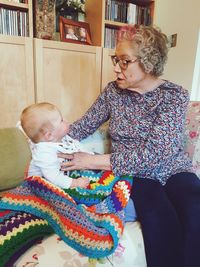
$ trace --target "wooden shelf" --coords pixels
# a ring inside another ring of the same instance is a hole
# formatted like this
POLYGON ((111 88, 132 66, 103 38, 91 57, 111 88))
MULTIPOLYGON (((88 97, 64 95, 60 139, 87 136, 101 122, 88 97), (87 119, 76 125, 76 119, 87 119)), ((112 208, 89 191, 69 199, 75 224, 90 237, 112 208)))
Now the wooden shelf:
POLYGON ((147 5, 147 6, 151 4, 151 3, 155 1, 153 0, 117 0, 120 2, 132 3, 138 5, 144 6, 147 5))
MULTIPOLYGON (((2 8, 2 14, 5 14, 4 12, 8 10, 9 13, 8 13, 10 17, 14 18, 14 20, 9 20, 9 27, 2 22, 2 23, 0 26, 0 32, 6 35, 11 36, 20 35, 20 37, 24 37, 24 34, 27 38, 27 34, 29 37, 33 37, 33 21, 32 4, 32 0, 28 0, 28 3, 19 3, 6 0, 0 0, 0 7, 2 8), (28 31, 26 27, 25 26, 25 30, 21 28, 17 30, 16 27, 17 29, 16 25, 20 25, 18 17, 14 14, 12 14, 16 12, 15 11, 19 11, 23 13, 27 13, 28 16, 26 16, 28 29, 28 31), (15 12, 10 13, 9 10, 11 10, 15 12), (16 24, 16 19, 17 21, 18 24, 16 24)), ((2 16, 2 21, 3 19, 3 15, 2 16)), ((4 19, 5 21, 5 16, 4 19)))
POLYGON ((116 28, 127 25, 127 23, 118 22, 109 20, 104 20, 105 26, 110 26, 114 28, 116 28))
POLYGON ((28 4, 20 3, 13 2, 5 0, 0 0, 0 6, 6 6, 10 8, 11 8, 13 7, 19 9, 17 8, 23 9, 29 10, 27 9, 29 9, 29 5, 28 4))
MULTIPOLYGON (((107 17, 106 14, 106 0, 86 0, 85 6, 86 16, 86 22, 88 22, 90 26, 92 38, 93 45, 97 46, 101 46, 104 47, 105 45, 105 32, 107 29, 106 36, 113 35, 112 30, 116 30, 122 26, 127 25, 127 23, 109 20, 105 19, 112 17, 111 13, 109 13, 111 10, 111 3, 109 11, 107 9, 107 17), (111 33, 109 33, 109 28, 111 29, 111 33)), ((135 17, 137 19, 136 23, 143 23, 145 20, 148 25, 153 23, 154 10, 154 6, 155 0, 120 0, 120 2, 133 4, 137 5, 137 9, 136 14, 140 14, 135 17), (142 11, 144 15, 141 15, 142 11)), ((122 6, 118 7, 119 8, 124 8, 123 4, 122 6)), ((129 18, 124 18, 127 19, 129 18)))

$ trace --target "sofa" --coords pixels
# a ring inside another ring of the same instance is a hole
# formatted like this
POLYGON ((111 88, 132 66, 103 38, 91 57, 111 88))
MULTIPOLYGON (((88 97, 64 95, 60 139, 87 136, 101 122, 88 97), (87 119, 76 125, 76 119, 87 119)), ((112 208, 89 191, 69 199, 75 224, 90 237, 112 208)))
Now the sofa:
MULTIPOLYGON (((30 267, 34 266, 45 267, 53 267, 57 266, 72 267, 106 266, 125 267, 146 267, 145 252, 140 224, 136 218, 126 223, 124 231, 117 248, 113 254, 105 259, 96 262, 88 261, 88 258, 83 256, 63 242, 60 237, 49 229, 47 225, 41 225, 37 220, 37 227, 43 230, 34 235, 32 230, 29 234, 29 229, 35 229, 34 225, 20 229, 19 224, 5 235, 1 231, 0 236, 0 254, 5 247, 6 263, 0 262, 0 266, 30 267)), ((15 128, 2 128, 0 131, 0 151, 1 157, 0 180, 0 196, 5 191, 17 186, 23 181, 24 171, 31 157, 29 146, 25 137, 19 129, 15 128)), ((185 139, 185 149, 192 160, 197 174, 200 176, 200 102, 190 102, 186 120, 185 139)), ((96 152, 101 153, 108 152, 110 145, 109 137, 107 131, 107 125, 104 125, 91 136, 83 141, 88 148, 96 152)), ((5 212, 0 210, 0 224, 5 216, 5 212)), ((12 218, 12 222, 17 219, 8 214, 7 217, 12 218)), ((34 217, 31 221, 35 222, 34 217)))

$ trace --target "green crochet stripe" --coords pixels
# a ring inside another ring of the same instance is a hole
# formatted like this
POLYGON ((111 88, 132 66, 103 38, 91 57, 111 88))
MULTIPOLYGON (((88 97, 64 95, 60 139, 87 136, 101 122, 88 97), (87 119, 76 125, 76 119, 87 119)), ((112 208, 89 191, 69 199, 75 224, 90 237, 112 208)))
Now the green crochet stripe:
POLYGON ((72 198, 76 198, 76 199, 78 198, 83 200, 81 201, 86 200, 87 200, 88 196, 93 199, 95 200, 99 200, 99 202, 105 198, 105 195, 97 194, 99 195, 95 194, 92 194, 92 193, 84 195, 86 196, 82 195, 80 197, 80 192, 75 189, 64 189, 64 191, 68 193, 72 198))
POLYGON ((43 225, 37 225, 31 226, 27 229, 25 229, 21 232, 16 234, 16 235, 11 237, 11 239, 7 240, 2 244, 4 245, 0 245, 0 267, 4 267, 5 265, 13 256, 16 253, 21 249, 26 246, 26 244, 30 243, 30 241, 35 240, 38 238, 43 238, 41 237, 47 236, 53 233, 53 229, 47 224, 43 225))

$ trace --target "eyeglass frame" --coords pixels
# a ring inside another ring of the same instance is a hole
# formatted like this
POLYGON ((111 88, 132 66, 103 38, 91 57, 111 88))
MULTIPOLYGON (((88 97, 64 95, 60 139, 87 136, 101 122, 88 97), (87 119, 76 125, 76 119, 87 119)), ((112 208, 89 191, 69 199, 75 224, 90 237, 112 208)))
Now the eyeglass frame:
POLYGON ((119 59, 116 55, 111 55, 111 59, 114 67, 115 66, 118 64, 119 64, 120 69, 125 70, 127 69, 130 63, 135 63, 138 59, 138 58, 130 60, 123 59, 119 59), (126 66, 126 67, 121 66, 120 63, 120 62, 124 62, 126 66), (116 59, 118 60, 115 60, 116 59))

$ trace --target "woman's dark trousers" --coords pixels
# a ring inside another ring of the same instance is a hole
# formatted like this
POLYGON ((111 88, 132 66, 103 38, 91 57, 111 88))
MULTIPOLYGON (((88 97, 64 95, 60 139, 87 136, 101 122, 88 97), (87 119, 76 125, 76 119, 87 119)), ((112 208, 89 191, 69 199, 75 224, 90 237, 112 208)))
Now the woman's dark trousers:
POLYGON ((164 187, 159 182, 149 179, 145 179, 135 178, 133 184, 131 195, 135 205, 138 218, 141 224, 144 240, 145 250, 147 262, 147 267, 200 267, 200 181, 195 174, 185 172, 171 176, 164 187))

